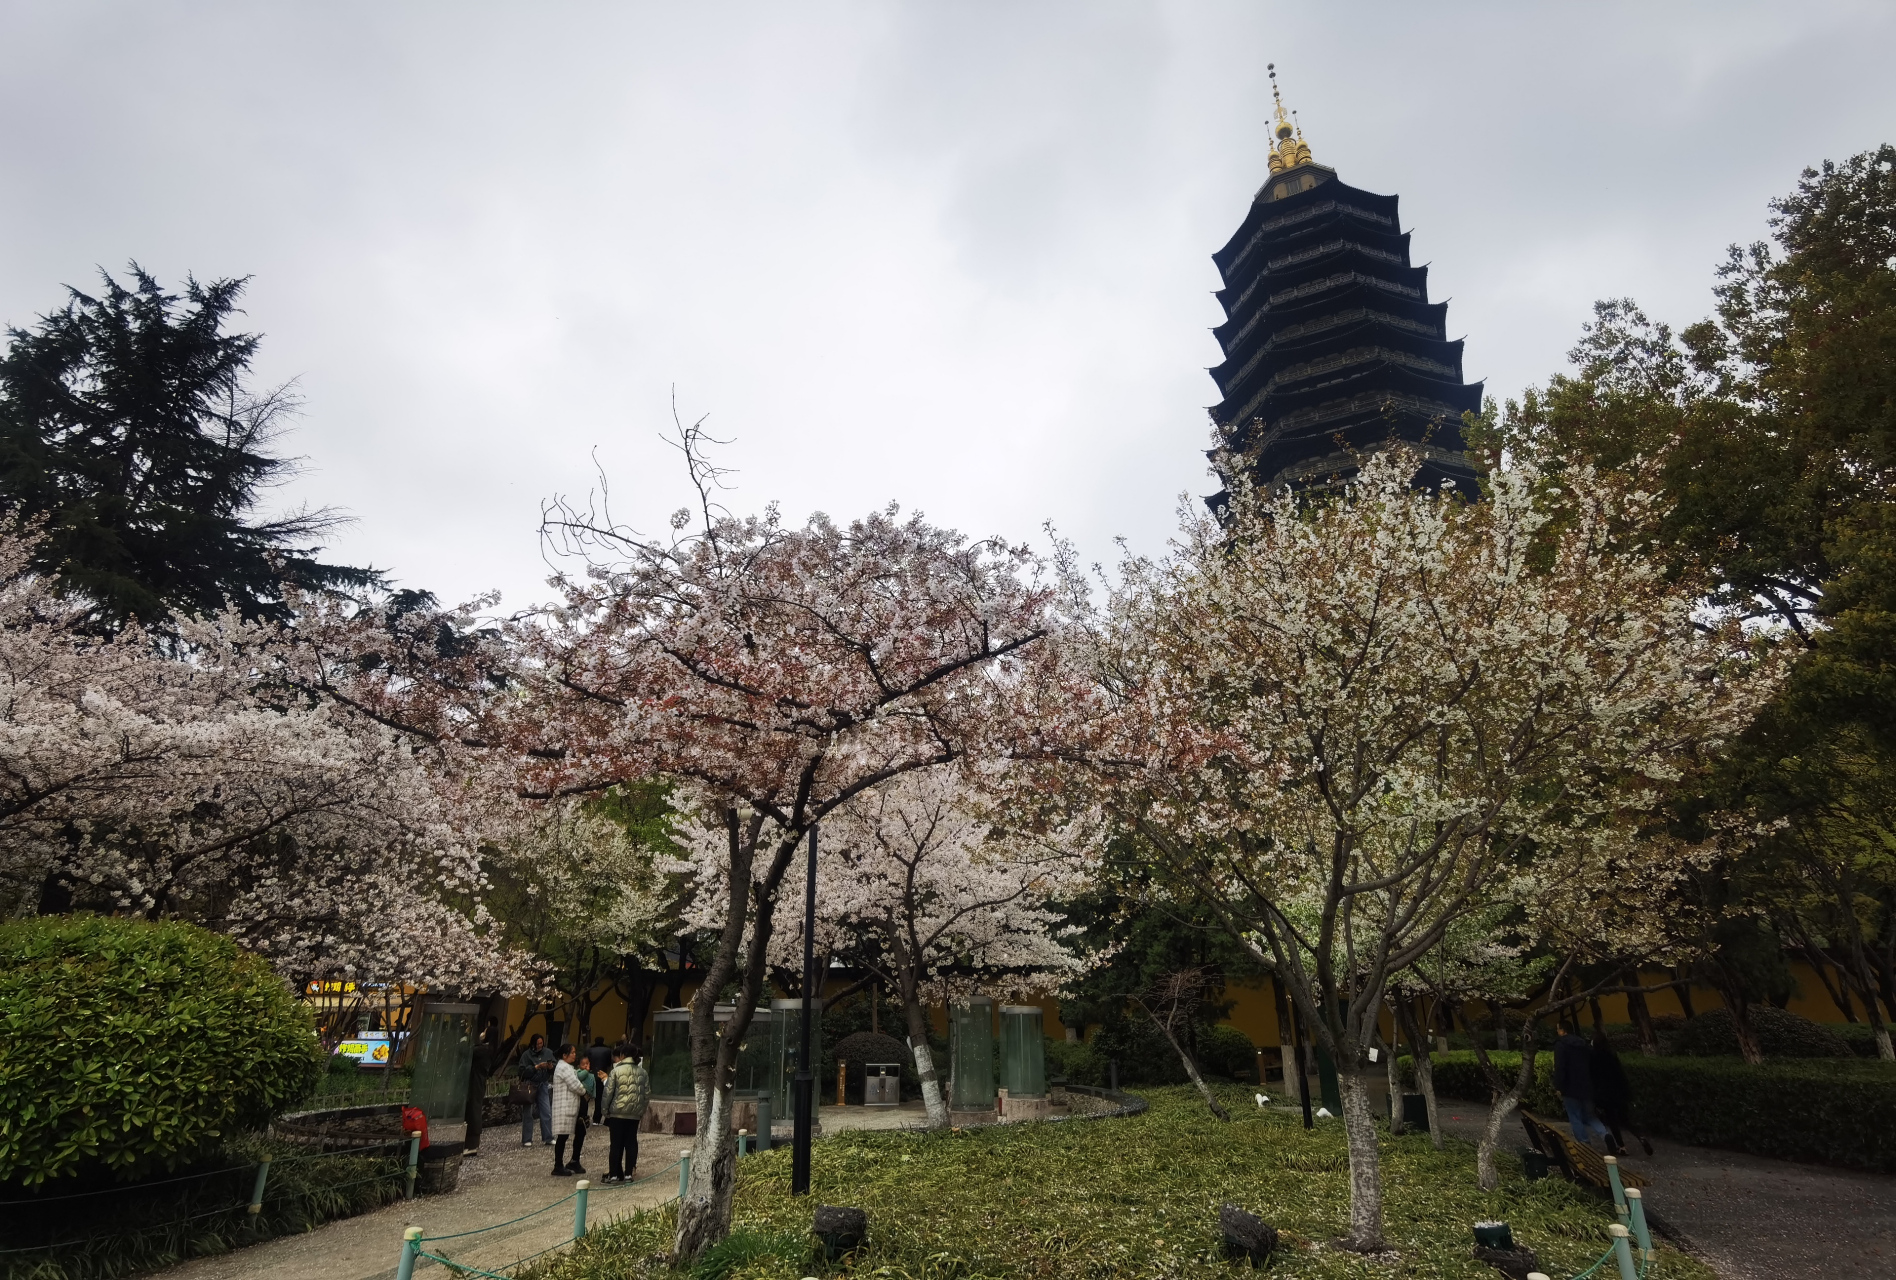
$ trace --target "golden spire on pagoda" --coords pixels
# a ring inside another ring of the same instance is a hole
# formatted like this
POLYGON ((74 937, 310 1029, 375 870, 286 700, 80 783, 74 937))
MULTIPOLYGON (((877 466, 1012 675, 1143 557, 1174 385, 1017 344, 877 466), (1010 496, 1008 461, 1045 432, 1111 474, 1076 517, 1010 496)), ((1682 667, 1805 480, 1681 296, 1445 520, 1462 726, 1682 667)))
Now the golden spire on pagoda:
POLYGON ((1293 112, 1287 112, 1282 102, 1275 74, 1274 63, 1267 64, 1275 106, 1275 123, 1273 130, 1275 145, 1268 162, 1270 172, 1276 174, 1313 162, 1311 150, 1303 140, 1299 123, 1295 122, 1293 112))

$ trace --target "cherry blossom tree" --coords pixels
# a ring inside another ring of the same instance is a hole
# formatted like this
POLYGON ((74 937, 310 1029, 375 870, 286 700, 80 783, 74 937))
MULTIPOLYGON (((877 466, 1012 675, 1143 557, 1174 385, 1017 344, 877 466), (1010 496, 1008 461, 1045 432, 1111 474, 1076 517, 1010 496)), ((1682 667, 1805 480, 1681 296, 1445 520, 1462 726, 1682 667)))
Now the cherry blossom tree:
MULTIPOLYGON (((1073 894, 1083 881, 1083 864, 1065 832, 1044 836, 1002 831, 952 765, 906 775, 858 796, 823 828, 830 857, 819 861, 819 899, 853 942, 852 955, 900 999, 931 1126, 946 1127, 949 1119, 927 1037, 926 992, 946 987, 1024 996, 1055 991, 1083 965, 1063 937, 1068 931, 1047 903, 1073 894)), ((783 931, 788 945, 800 945, 800 929, 783 931)))
POLYGON ((1302 1019, 1343 1071, 1351 1174, 1350 1247, 1382 1249, 1381 1183, 1366 1060, 1390 978, 1429 954, 1452 924, 1501 900, 1519 880, 1546 873, 1558 851, 1577 888, 1610 895, 1615 857, 1639 842, 1638 816, 1702 756, 1743 729, 1776 680, 1736 624, 1694 618, 1695 584, 1670 580, 1627 537, 1654 499, 1577 467, 1566 472, 1556 521, 1548 482, 1530 458, 1490 476, 1491 497, 1476 504, 1411 488, 1414 460, 1394 448, 1369 458, 1345 490, 1331 498, 1238 493, 1224 524, 1190 513, 1173 557, 1129 562, 1106 615, 1082 643, 1098 679, 1102 712, 1055 749, 1042 743, 1048 785, 1089 789, 1097 805, 1138 832, 1175 890, 1202 903, 1283 982, 1302 1019))
POLYGON ((514 627, 536 692, 544 737, 529 757, 529 793, 577 794, 626 779, 659 775, 698 793, 700 808, 722 819, 724 864, 715 947, 692 1003, 691 1032, 698 1125, 690 1178, 679 1212, 675 1254, 688 1260, 728 1233, 736 1162, 731 1123, 734 1055, 761 996, 784 876, 812 827, 864 792, 905 773, 991 752, 1013 701, 1012 674, 1047 631, 1051 590, 1038 581, 1038 563, 1026 549, 995 541, 974 542, 891 507, 842 526, 819 513, 798 529, 784 525, 773 507, 760 517, 736 518, 715 505, 716 477, 688 432, 684 443, 700 496, 695 533, 692 512, 677 513, 671 538, 649 539, 613 522, 608 512, 554 507, 545 527, 560 549, 586 558, 585 576, 560 579, 561 607, 514 627), (718 1036, 713 1005, 734 979, 740 984, 727 1034, 718 1036))
POLYGON ((332 976, 425 982, 439 989, 522 989, 534 979, 499 941, 480 905, 484 876, 466 802, 418 757, 410 740, 345 708, 295 695, 269 674, 284 640, 277 626, 237 618, 175 619, 162 646, 133 627, 105 639, 86 627, 83 603, 61 596, 57 581, 31 571, 32 538, 0 533, 0 877, 10 910, 59 910, 75 906, 187 918, 231 934, 294 979, 332 976))

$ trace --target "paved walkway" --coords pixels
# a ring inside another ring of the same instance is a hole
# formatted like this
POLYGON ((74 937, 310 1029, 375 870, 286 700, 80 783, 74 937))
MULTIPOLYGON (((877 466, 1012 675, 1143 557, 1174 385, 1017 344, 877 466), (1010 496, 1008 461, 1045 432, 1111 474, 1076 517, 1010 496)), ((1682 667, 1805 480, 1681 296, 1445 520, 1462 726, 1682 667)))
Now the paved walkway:
MULTIPOLYGON (((1707 1262, 1723 1280, 1887 1280, 1896 1274, 1896 1176, 1802 1164, 1675 1143, 1660 1139, 1650 1158, 1637 1148, 1622 1163, 1650 1180, 1644 1192, 1648 1208, 1684 1239, 1687 1248, 1707 1262)), ((1445 1132, 1474 1142, 1486 1126, 1487 1107, 1444 1102, 1445 1132)), ((1528 1147, 1523 1128, 1512 1116, 1503 1131, 1503 1144, 1517 1151, 1528 1147)))
MULTIPOLYGON (((486 1129, 481 1157, 464 1160, 457 1190, 449 1195, 423 1197, 220 1256, 194 1260, 154 1274, 170 1280, 393 1280, 406 1227, 419 1225, 427 1236, 447 1235, 513 1219, 571 1194, 576 1179, 551 1177, 551 1152, 537 1141, 530 1149, 519 1146, 517 1126, 501 1125, 486 1129)), ((608 1161, 607 1131, 602 1125, 590 1131, 583 1156, 591 1183, 587 1218, 590 1226, 674 1199, 678 1190, 677 1158, 691 1146, 691 1138, 641 1134, 638 1177, 649 1180, 626 1187, 601 1185, 608 1161)), ((505 1228, 426 1246, 430 1251, 488 1271, 571 1240, 574 1205, 570 1202, 505 1228)), ((888 1129, 920 1124, 926 1117, 919 1102, 898 1108, 820 1107, 818 1119, 824 1133, 857 1128, 888 1129)), ((415 1274, 445 1280, 447 1269, 425 1259, 415 1274)))
MULTIPOLYGON (((1652 1157, 1628 1156, 1626 1166, 1648 1177, 1647 1205, 1725 1280, 1887 1280, 1896 1274, 1896 1176, 1854 1172, 1685 1146, 1660 1140, 1652 1157)), ((418 1224, 430 1236, 468 1230, 513 1218, 569 1195, 573 1181, 549 1176, 550 1154, 542 1145, 521 1149, 511 1125, 488 1129, 482 1158, 464 1161, 459 1189, 451 1195, 422 1198, 215 1258, 196 1260, 159 1273, 167 1280, 392 1280, 405 1227, 418 1224)), ((572 1228, 571 1202, 504 1229, 430 1247, 460 1261, 489 1270, 569 1240, 572 1228)), ((678 1183, 674 1164, 691 1139, 644 1134, 638 1172, 649 1180, 628 1188, 595 1186, 589 1197, 591 1225, 674 1198, 678 1183)), ((822 1107, 818 1116, 824 1133, 856 1128, 889 1129, 921 1124, 924 1118, 919 1101, 899 1108, 822 1107)), ((1486 1124, 1486 1107, 1444 1103, 1445 1132, 1473 1143, 1486 1124)), ((605 1131, 592 1131, 585 1157, 596 1185, 606 1166, 605 1131)), ((1516 1151, 1527 1146, 1520 1124, 1512 1119, 1503 1131, 1503 1144, 1516 1151)), ((443 1277, 445 1269, 426 1261, 416 1274, 443 1277)))

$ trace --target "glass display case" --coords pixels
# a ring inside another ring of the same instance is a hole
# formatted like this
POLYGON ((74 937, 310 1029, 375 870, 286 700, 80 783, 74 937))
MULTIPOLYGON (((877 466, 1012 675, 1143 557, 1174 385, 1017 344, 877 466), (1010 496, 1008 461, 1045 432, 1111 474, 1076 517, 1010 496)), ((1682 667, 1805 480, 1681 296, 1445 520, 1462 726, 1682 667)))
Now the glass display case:
POLYGON ((988 998, 977 996, 962 1004, 952 1006, 950 1012, 952 1105, 955 1110, 992 1110, 996 1103, 996 1087, 994 1067, 993 1004, 988 998))
POLYGON ((690 1010, 681 1008, 660 1010, 655 1016, 648 1065, 652 1098, 678 1100, 695 1098, 690 1047, 690 1010))
POLYGON ((430 1119, 460 1119, 465 1115, 479 1004, 426 1003, 421 1017, 410 1099, 430 1119))
MULTIPOLYGON (((774 1082, 773 1060, 775 1014, 772 1008, 760 1007, 754 1010, 737 1054, 734 1089, 737 1095, 753 1095, 771 1090, 774 1082)), ((716 1015, 720 1024, 727 1023, 734 1013, 734 1007, 720 1006, 716 1015)))
POLYGON ((1001 1006, 1001 1085, 1007 1089, 1009 1098, 1037 1099, 1046 1097, 1045 1046, 1043 1031, 1043 1011, 1037 1006, 1001 1006))
MULTIPOLYGON (((690 1009, 663 1009, 654 1016, 654 1028, 648 1067, 653 1098, 680 1100, 695 1098, 690 1041, 690 1009)), ((735 1060, 735 1093, 744 1094, 770 1089, 772 1081, 773 1011, 760 1008, 754 1012, 735 1060)), ((712 1014, 720 1035, 735 1013, 733 1005, 716 1005, 712 1014)))
MULTIPOLYGON (((771 1001, 771 1022, 766 1072, 768 1080, 759 1084, 758 1088, 767 1088, 771 1096, 772 1114, 776 1122, 789 1122, 794 1115, 791 1098, 791 1081, 796 1069, 796 1055, 800 1044, 802 999, 780 999, 771 1001)), ((822 1052, 821 1023, 822 999, 811 1000, 812 1015, 811 1042, 812 1055, 819 1060, 822 1052)))

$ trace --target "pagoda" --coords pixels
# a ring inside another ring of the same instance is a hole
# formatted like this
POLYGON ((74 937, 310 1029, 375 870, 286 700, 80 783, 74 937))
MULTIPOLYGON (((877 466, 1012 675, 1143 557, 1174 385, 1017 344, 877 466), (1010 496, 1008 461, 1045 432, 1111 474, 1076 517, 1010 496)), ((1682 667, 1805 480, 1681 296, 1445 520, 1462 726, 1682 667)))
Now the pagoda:
POLYGON ((1222 512, 1230 483, 1242 472, 1260 489, 1323 489, 1349 477, 1362 455, 1399 440, 1422 459, 1416 483, 1432 488, 1450 484, 1474 497, 1476 471, 1465 452, 1460 415, 1480 408, 1482 384, 1462 381, 1462 341, 1445 338, 1446 304, 1428 301, 1427 268, 1410 265, 1408 233, 1399 230, 1396 196, 1365 192, 1341 182, 1334 169, 1315 163, 1297 122, 1285 112, 1271 64, 1275 145, 1269 159, 1269 176, 1235 235, 1213 256, 1225 285, 1217 294, 1228 318, 1214 330, 1226 358, 1210 372, 1224 398, 1210 409, 1217 445, 1208 455, 1228 488, 1207 502, 1222 512))

